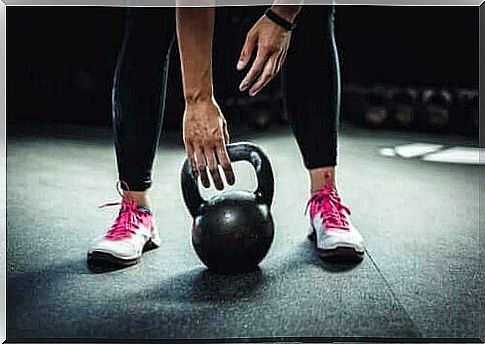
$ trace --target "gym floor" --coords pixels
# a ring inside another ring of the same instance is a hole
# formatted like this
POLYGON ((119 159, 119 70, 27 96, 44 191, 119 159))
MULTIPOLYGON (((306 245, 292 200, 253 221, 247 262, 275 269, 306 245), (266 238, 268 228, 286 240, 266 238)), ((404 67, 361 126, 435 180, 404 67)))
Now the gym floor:
MULTIPOLYGON (((111 339, 291 337, 427 337, 478 338, 480 317, 479 230, 485 219, 479 219, 480 166, 430 162, 417 158, 406 159, 379 155, 379 149, 417 142, 472 146, 476 143, 454 138, 343 127, 341 131, 338 176, 342 200, 351 207, 353 221, 363 234, 367 245, 365 259, 359 265, 331 264, 314 257, 311 244, 306 238, 308 220, 304 213, 308 196, 309 182, 294 140, 287 128, 275 129, 263 133, 235 134, 231 141, 248 140, 261 146, 271 158, 276 184, 272 212, 277 226, 274 242, 259 271, 233 276, 216 275, 206 270, 192 249, 190 238, 191 219, 181 197, 179 174, 184 152, 178 132, 164 133, 155 165, 152 193, 155 215, 163 240, 161 248, 146 253, 139 265, 119 270, 91 271, 86 264, 86 252, 91 241, 105 231, 117 214, 117 207, 98 209, 97 204, 117 199, 115 158, 110 129, 70 125, 9 125, 7 143, 7 339, 49 338, 111 339)), ((237 188, 252 189, 255 184, 254 175, 246 163, 236 163, 237 188)), ((203 191, 207 197, 214 191, 203 191)))

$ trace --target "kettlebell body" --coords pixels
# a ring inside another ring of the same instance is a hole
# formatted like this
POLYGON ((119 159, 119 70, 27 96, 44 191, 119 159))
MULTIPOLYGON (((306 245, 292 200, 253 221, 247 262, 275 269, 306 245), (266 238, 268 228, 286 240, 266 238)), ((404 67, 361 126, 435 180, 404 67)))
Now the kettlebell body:
POLYGON ((244 160, 250 161, 255 168, 258 179, 258 187, 255 192, 239 191, 227 191, 219 193, 207 200, 203 200, 199 192, 198 187, 187 160, 182 170, 182 189, 187 206, 194 219, 192 227, 192 244, 199 258, 209 269, 222 272, 236 272, 252 270, 262 261, 270 249, 274 236, 274 225, 270 210, 272 200, 274 185, 273 175, 269 161, 262 151, 255 145, 246 143, 228 145, 228 151, 231 161, 244 160))

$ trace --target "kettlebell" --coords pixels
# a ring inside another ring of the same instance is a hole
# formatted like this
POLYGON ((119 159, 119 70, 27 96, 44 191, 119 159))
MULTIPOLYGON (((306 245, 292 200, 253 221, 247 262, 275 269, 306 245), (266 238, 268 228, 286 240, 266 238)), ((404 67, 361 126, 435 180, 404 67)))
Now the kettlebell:
POLYGON ((193 218, 192 233, 192 244, 200 260, 211 270, 225 273, 251 271, 255 269, 268 253, 274 237, 274 224, 270 210, 274 192, 274 180, 272 168, 269 159, 259 147, 250 143, 245 142, 226 145, 231 162, 242 161, 247 161, 251 163, 256 172, 258 184, 257 189, 253 192, 238 190, 223 191, 206 200, 202 198, 188 159, 184 162, 181 173, 181 184, 184 201, 193 218))

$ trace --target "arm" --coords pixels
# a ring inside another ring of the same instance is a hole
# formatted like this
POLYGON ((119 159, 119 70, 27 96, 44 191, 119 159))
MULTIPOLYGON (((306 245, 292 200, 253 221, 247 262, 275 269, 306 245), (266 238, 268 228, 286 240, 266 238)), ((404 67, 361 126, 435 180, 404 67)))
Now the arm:
MULTIPOLYGON (((249 71, 241 83, 239 88, 242 92, 249 88, 249 95, 254 96, 279 73, 286 57, 291 37, 291 31, 286 30, 263 15, 248 33, 237 65, 238 70, 244 69, 247 65, 255 48, 257 47, 257 55, 249 71)), ((294 22, 302 7, 301 5, 281 5, 285 0, 278 0, 273 3, 271 8, 276 14, 290 22, 294 22)))
POLYGON ((200 101, 209 100, 213 97, 212 76, 212 49, 214 18, 215 12, 214 8, 182 8, 178 7, 176 10, 176 15, 177 35, 180 53, 184 96, 187 103, 192 103, 200 101))
POLYGON ((229 139, 226 122, 218 105, 213 97, 212 66, 212 46, 215 8, 187 8, 177 7, 176 12, 177 35, 180 55, 185 106, 183 132, 185 148, 195 176, 200 175, 204 186, 209 188, 210 184, 206 168, 208 167, 215 185, 217 189, 223 189, 223 184, 218 168, 218 161, 222 167, 228 183, 234 185, 234 176, 226 148, 229 139))

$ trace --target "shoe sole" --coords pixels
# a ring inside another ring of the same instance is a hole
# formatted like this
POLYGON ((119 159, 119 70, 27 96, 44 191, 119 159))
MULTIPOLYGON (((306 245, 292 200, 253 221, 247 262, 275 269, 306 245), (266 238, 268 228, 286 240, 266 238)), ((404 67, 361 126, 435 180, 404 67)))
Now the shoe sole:
MULTIPOLYGON (((115 256, 109 253, 101 251, 94 251, 88 253, 87 261, 89 266, 94 267, 127 267, 135 265, 140 262, 141 256, 136 258, 128 259, 123 259, 115 256)), ((143 248, 142 253, 158 248, 160 245, 154 242, 150 239, 146 243, 143 248)))
POLYGON ((335 261, 361 261, 364 259, 364 255, 365 251, 361 252, 352 247, 347 247, 343 246, 337 247, 333 249, 321 249, 317 247, 316 238, 316 233, 314 228, 311 233, 308 235, 308 239, 314 243, 314 248, 315 254, 319 257, 323 259, 335 261))

